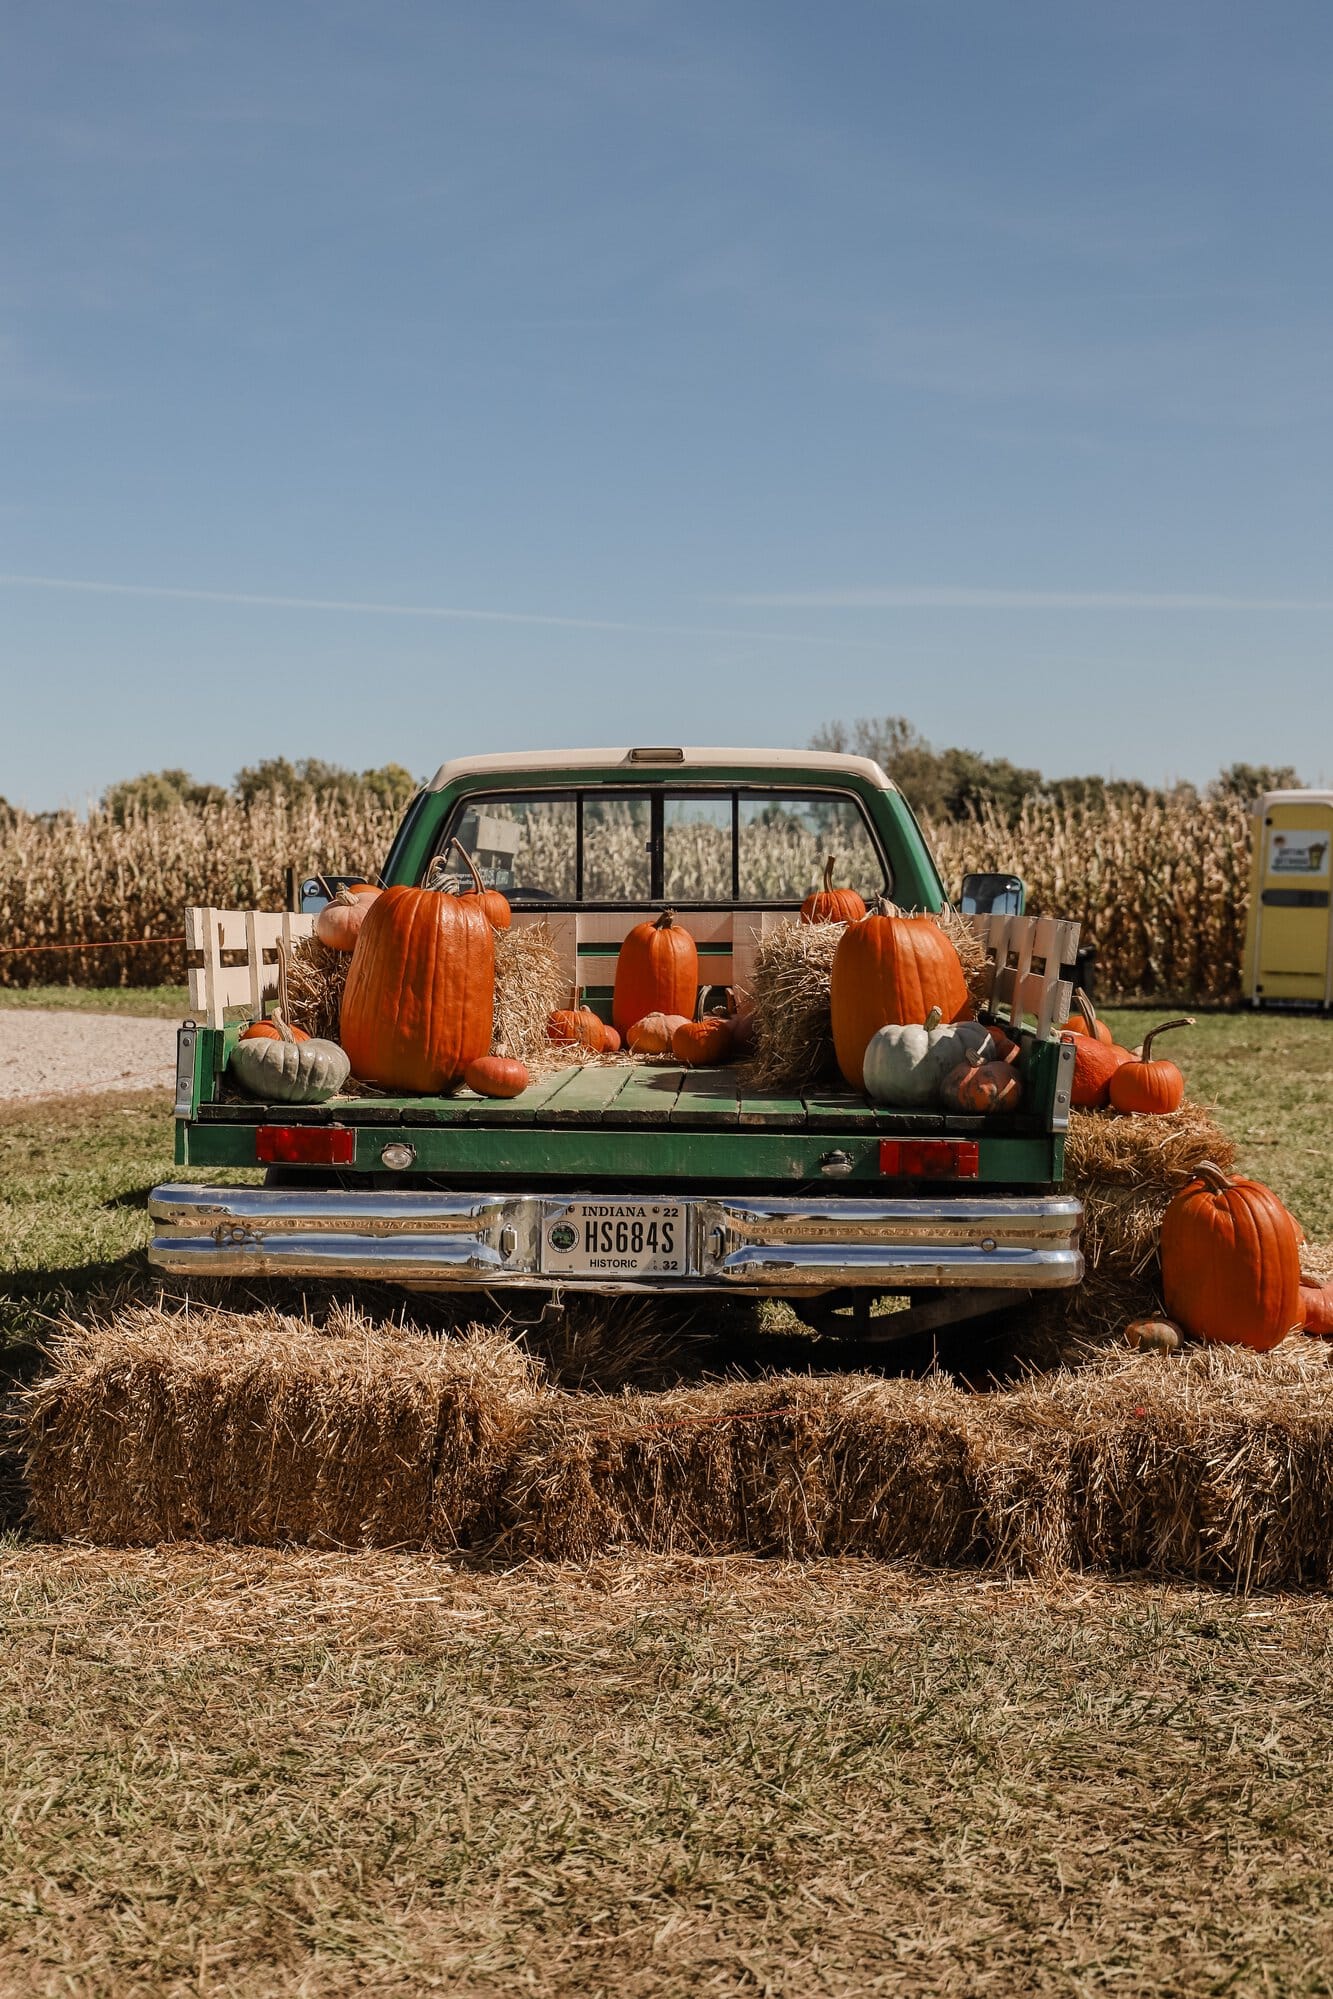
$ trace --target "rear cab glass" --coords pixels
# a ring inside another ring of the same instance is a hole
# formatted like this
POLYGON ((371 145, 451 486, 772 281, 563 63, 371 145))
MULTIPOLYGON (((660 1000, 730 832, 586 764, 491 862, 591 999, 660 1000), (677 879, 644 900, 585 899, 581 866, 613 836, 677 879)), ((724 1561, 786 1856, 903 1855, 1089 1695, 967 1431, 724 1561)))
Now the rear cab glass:
POLYGON ((619 790, 602 785, 536 793, 517 789, 471 794, 457 804, 445 827, 437 853, 447 857, 455 837, 473 858, 487 886, 499 888, 516 906, 541 904, 568 908, 665 903, 675 908, 730 906, 795 907, 820 884, 827 859, 833 856, 837 885, 856 889, 867 902, 892 891, 892 868, 858 797, 834 788, 703 785, 619 790))

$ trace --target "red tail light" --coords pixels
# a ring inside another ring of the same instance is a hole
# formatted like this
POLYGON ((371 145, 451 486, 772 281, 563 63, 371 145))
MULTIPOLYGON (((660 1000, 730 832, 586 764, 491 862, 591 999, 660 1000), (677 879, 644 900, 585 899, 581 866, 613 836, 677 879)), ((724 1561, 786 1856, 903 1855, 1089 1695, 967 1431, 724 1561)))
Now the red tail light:
POLYGON ((355 1132, 350 1128, 306 1126, 260 1126, 256 1132, 256 1160, 263 1164, 352 1165, 355 1157, 355 1132))
POLYGON ((883 1139, 879 1147, 880 1174, 890 1178, 971 1179, 979 1178, 979 1147, 977 1141, 921 1140, 901 1140, 883 1139))

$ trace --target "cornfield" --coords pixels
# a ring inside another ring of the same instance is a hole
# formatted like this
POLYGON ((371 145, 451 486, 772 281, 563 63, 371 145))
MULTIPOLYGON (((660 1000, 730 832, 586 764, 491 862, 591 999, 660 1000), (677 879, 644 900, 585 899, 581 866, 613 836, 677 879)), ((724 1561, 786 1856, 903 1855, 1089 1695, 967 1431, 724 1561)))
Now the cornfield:
MULTIPOLYGON (((286 868, 374 871, 386 855, 399 818, 393 809, 317 797, 296 805, 272 796, 248 808, 235 800, 115 820, 103 811, 39 819, 20 813, 0 827, 0 984, 156 984, 183 980, 182 909, 186 903, 277 908, 284 904, 286 868)), ((1093 809, 1032 800, 1012 826, 997 811, 927 829, 951 895, 969 870, 1013 871, 1025 877, 1031 910, 1076 918, 1098 953, 1098 989, 1101 994, 1205 1000, 1233 995, 1238 985, 1249 888, 1250 822, 1241 802, 1108 802, 1093 809)), ((835 843, 844 850, 840 877, 857 885, 860 858, 847 831, 763 816, 741 830, 742 893, 757 899, 798 895, 815 886, 823 853, 835 843)), ((667 862, 672 898, 726 891, 723 828, 686 823, 668 831, 667 862)), ((528 812, 516 861, 522 879, 568 893, 571 840, 548 806, 528 812)), ((584 856, 620 894, 642 900, 643 828, 628 821, 604 825, 584 856)))

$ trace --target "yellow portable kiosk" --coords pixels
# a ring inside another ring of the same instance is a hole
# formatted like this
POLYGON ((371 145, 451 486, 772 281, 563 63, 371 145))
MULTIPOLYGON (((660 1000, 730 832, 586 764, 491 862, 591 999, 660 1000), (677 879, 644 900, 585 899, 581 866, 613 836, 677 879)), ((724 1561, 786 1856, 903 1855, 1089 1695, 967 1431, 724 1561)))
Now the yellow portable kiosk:
POLYGON ((1264 793, 1256 808, 1249 906, 1242 989, 1253 1005, 1333 1007, 1333 911, 1330 906, 1333 845, 1333 791, 1289 790, 1264 793))

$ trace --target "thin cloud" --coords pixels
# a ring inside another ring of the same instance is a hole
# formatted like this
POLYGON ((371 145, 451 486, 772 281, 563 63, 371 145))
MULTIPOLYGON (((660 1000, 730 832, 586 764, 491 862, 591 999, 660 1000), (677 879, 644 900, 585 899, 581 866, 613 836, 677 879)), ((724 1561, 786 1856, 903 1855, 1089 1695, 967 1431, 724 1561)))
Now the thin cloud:
POLYGON ((391 603, 363 600, 343 600, 211 590, 202 588, 0 573, 0 586, 63 592, 77 592, 157 600, 196 602, 239 607, 375 616, 647 636, 668 636, 809 646, 878 653, 873 644, 815 635, 721 627, 642 623, 536 612, 521 612, 469 607, 391 603))
POLYGON ((811 610, 911 609, 916 608, 1011 610, 1180 610, 1326 613, 1333 609, 1333 600, 1236 596, 1205 593, 1167 592, 1009 590, 955 586, 906 586, 881 588, 744 594, 727 596, 723 601, 736 608, 811 610))

